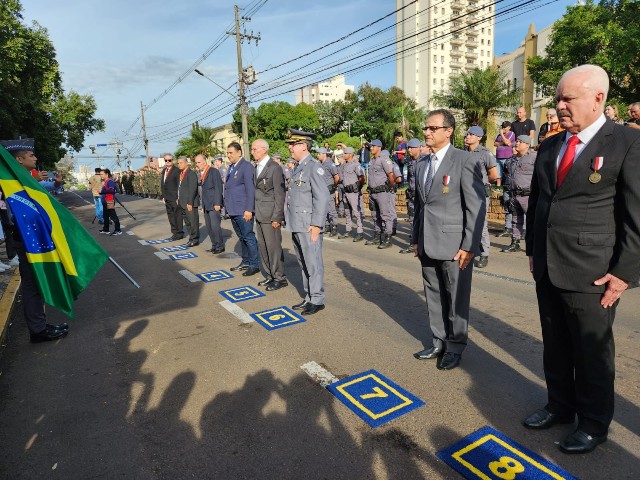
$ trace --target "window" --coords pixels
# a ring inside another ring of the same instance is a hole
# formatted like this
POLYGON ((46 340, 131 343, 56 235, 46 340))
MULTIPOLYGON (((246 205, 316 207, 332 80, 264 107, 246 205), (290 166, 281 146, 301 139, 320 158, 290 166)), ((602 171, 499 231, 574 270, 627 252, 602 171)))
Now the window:
POLYGON ((437 83, 437 79, 435 78, 433 78, 433 85, 436 85, 437 83))
POLYGON ((441 86, 444 87, 444 79, 441 79, 441 86))
POLYGON ((436 74, 437 72, 437 67, 433 67, 433 73, 436 74))
POLYGON ((481 44, 484 45, 484 39, 481 39, 481 44))
POLYGON ((441 43, 441 50, 444 50, 445 48, 444 42, 442 45, 441 43))
POLYGON ((491 40, 487 40, 487 45, 491 45, 491 40))
POLYGON ((441 12, 444 16, 445 12, 445 10, 444 6, 441 10, 441 12))
POLYGON ((489 27, 488 31, 488 34, 491 35, 491 29, 489 27))
POLYGON ((444 67, 441 67, 441 74, 444 74, 444 67))
POLYGON ((437 63, 437 55, 434 55, 433 58, 434 63, 437 63))
POLYGON ((444 57, 445 56, 441 56, 441 63, 444 63, 445 62, 444 57))

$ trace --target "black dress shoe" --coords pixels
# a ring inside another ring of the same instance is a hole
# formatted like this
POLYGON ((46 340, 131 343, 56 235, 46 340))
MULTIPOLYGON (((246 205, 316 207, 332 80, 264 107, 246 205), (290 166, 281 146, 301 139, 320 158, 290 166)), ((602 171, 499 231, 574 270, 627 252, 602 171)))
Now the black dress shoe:
POLYGON ((402 249, 398 252, 401 254, 409 254, 414 253, 414 251, 412 247, 408 247, 404 249, 402 249))
POLYGON ((288 286, 288 281, 286 280, 274 280, 267 286, 266 290, 269 291, 274 291, 284 287, 288 286))
POLYGON ((301 313, 303 316, 306 315, 311 315, 316 313, 322 310, 326 307, 322 304, 316 305, 317 304, 308 303, 304 308, 301 313))
POLYGON ((174 241, 179 240, 184 238, 184 235, 180 234, 176 234, 171 237, 171 239, 174 241))
POLYGON ((552 413, 545 409, 540 409, 535 412, 524 420, 523 424, 526 428, 533 429, 546 429, 556 424, 569 424, 574 422, 574 415, 561 415, 552 413))
POLYGON ((213 248, 209 248, 211 249, 207 249, 204 251, 212 253, 212 251, 213 253, 215 249, 213 248))
POLYGON ((461 354, 458 354, 450 352, 446 352, 439 361, 436 367, 441 370, 450 370, 455 368, 459 365, 461 358, 461 354))
POLYGON ((576 453, 578 454, 590 452, 595 449, 597 445, 601 444, 607 440, 607 436, 592 436, 580 430, 576 430, 559 443, 558 447, 562 452, 571 454, 576 453))
POLYGON ((299 303, 292 306, 291 308, 294 310, 304 310, 308 303, 306 300, 303 300, 303 301, 299 303))
POLYGON ((62 323, 57 325, 47 324, 46 327, 48 328, 61 331, 68 331, 69 327, 70 326, 66 323, 62 323))
POLYGON ((49 341, 53 341, 67 336, 69 330, 63 329, 54 329, 52 325, 47 325, 44 330, 38 333, 30 333, 30 339, 31 343, 40 343, 49 341))
POLYGON ((433 346, 429 348, 413 354, 415 358, 420 360, 433 359, 438 357, 442 353, 443 349, 440 347, 433 346))
POLYGON ((213 255, 223 253, 225 252, 225 248, 223 247, 222 248, 211 250, 213 251, 211 251, 213 255))
POLYGON ((248 267, 243 273, 243 274, 241 275, 246 277, 254 275, 260 272, 260 269, 256 267, 248 267))
POLYGON ((272 278, 269 279, 265 278, 257 283, 258 286, 267 286, 275 280, 272 278))
POLYGON ((247 265, 242 263, 238 265, 230 268, 230 271, 241 271, 246 270, 250 267, 247 265))
POLYGON ((193 247, 199 245, 199 242, 197 241, 190 241, 185 245, 188 247, 193 247))

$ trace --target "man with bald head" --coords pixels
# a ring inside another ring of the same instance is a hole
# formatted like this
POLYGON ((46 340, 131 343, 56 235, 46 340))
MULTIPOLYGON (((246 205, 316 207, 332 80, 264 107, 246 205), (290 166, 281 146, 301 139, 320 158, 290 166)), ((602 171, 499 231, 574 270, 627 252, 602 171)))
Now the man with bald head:
POLYGON ((614 409, 615 354, 612 326, 620 297, 629 284, 638 280, 640 271, 640 133, 616 124, 604 116, 609 83, 607 73, 596 65, 583 65, 565 72, 558 85, 556 96, 559 122, 566 131, 545 140, 540 147, 534 169, 528 206, 526 248, 536 285, 544 346, 543 362, 548 393, 547 405, 524 420, 525 428, 544 429, 560 423, 573 423, 577 414, 578 427, 558 444, 565 453, 587 453, 606 440, 614 409))

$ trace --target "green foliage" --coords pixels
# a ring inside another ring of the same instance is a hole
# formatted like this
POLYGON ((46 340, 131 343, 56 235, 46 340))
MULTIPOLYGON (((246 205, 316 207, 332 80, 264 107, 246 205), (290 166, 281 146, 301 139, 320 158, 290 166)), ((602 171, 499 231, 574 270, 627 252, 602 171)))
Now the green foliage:
POLYGON ((610 89, 609 96, 628 104, 640 98, 640 22, 640 3, 635 0, 603 0, 597 5, 591 0, 587 0, 586 5, 567 7, 567 12, 564 17, 554 24, 550 42, 546 49, 546 58, 534 57, 528 60, 527 67, 532 79, 541 87, 546 96, 555 96, 556 85, 564 72, 578 65, 585 64, 595 64, 604 68, 610 76, 610 89))
POLYGON ((335 149, 338 143, 355 148, 357 151, 361 146, 360 137, 349 137, 347 132, 341 132, 323 140, 326 142, 328 142, 331 148, 335 149))
POLYGON ((68 97, 64 95, 55 49, 48 36, 47 30, 34 22, 31 26, 24 25, 22 14, 22 6, 18 0, 4 0, 0 5, 0 138, 6 139, 15 138, 20 134, 36 138, 36 153, 42 166, 50 168, 66 151, 63 145, 74 150, 81 149, 85 134, 104 130, 104 121, 94 118, 96 107, 93 98, 72 92, 68 97))
POLYGON ((222 153, 212 145, 212 138, 214 135, 214 129, 207 127, 201 127, 194 125, 190 133, 190 137, 183 138, 178 141, 178 148, 176 152, 176 156, 185 156, 192 159, 199 154, 203 154, 207 156, 211 156, 218 153, 222 153))
POLYGON ((65 155, 62 159, 55 163, 55 172, 62 174, 63 181, 67 184, 74 183, 77 181, 73 175, 75 164, 75 160, 67 155, 65 155))
POLYGON ((449 90, 432 96, 433 104, 462 112, 463 120, 461 127, 466 128, 475 125, 479 125, 487 132, 490 117, 497 116, 510 116, 514 113, 510 110, 517 105, 520 99, 522 91, 510 89, 506 81, 506 73, 495 68, 490 67, 483 70, 475 68, 471 73, 463 73, 453 78, 450 83, 449 90))
POLYGON ((334 101, 336 100, 330 102, 324 101, 315 102, 314 107, 315 111, 318 117, 319 125, 319 133, 323 136, 328 137, 340 131, 344 123, 347 119, 345 116, 346 110, 344 101, 334 101))

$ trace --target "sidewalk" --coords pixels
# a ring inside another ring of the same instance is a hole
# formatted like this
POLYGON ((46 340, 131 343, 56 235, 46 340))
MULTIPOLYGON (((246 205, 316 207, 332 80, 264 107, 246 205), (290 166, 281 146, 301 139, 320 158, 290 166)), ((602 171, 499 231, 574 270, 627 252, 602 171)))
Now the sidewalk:
MULTIPOLYGON (((4 346, 4 341, 7 329, 10 323, 11 314, 20 285, 20 277, 17 266, 0 272, 0 347, 4 346)), ((6 258, 6 250, 4 245, 0 245, 0 260, 6 264, 10 260, 6 258)), ((2 352, 0 349, 0 356, 2 352)))

